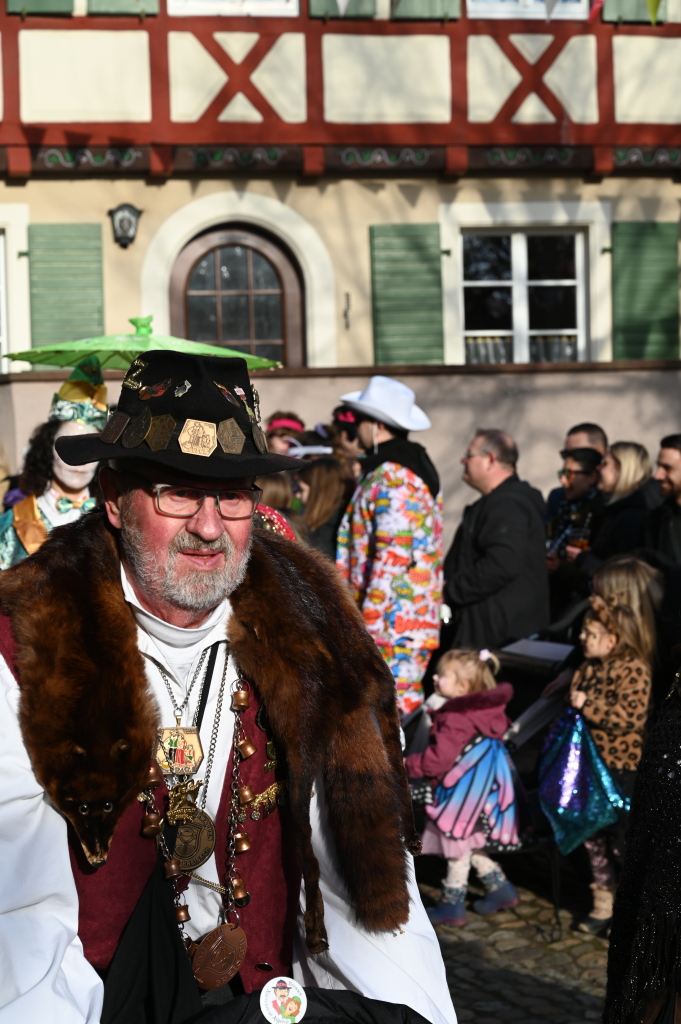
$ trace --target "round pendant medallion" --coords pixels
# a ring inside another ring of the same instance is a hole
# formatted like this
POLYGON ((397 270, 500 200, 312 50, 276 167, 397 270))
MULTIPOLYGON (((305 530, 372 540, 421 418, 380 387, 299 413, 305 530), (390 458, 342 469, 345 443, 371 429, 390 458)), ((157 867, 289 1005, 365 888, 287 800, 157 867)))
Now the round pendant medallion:
POLYGON ((184 872, 195 870, 206 862, 214 851, 216 836, 214 823, 206 813, 197 807, 191 807, 183 811, 182 818, 177 827, 177 835, 172 858, 177 861, 184 872))
POLYGON ((214 929, 202 940, 192 959, 193 973, 199 987, 204 990, 212 990, 228 983, 238 972, 246 956, 247 944, 246 936, 241 927, 230 923, 214 929))

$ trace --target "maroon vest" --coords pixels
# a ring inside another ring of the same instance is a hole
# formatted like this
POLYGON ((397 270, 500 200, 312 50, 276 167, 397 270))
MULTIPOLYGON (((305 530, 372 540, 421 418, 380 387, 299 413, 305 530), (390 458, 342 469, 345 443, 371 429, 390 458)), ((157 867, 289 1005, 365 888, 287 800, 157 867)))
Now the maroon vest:
MULTIPOLYGON (((299 903, 300 877, 293 821, 288 806, 277 806, 273 812, 254 821, 249 818, 242 828, 248 833, 252 848, 236 857, 237 874, 244 879, 251 898, 249 905, 239 911, 241 924, 247 936, 248 950, 239 974, 246 992, 261 989, 271 977, 291 973, 293 935, 299 903)), ((74 831, 68 826, 71 862, 79 900, 79 934, 86 958, 94 967, 101 970, 109 966, 126 925, 158 861, 156 842, 140 835, 145 807, 137 802, 126 810, 118 823, 106 863, 98 867, 89 866, 74 831)), ((242 718, 245 733, 257 746, 257 752, 241 764, 241 784, 250 784, 257 795, 275 782, 275 771, 266 772, 266 734, 255 724, 260 702, 251 686, 251 705, 242 718)), ((230 758, 225 777, 217 819, 215 856, 220 879, 224 881, 227 867, 228 835, 227 827, 232 762, 230 758)), ((0 614, 0 652, 16 678, 15 660, 16 650, 9 617, 0 614)), ((158 807, 167 800, 167 789, 163 785, 155 790, 158 807)))

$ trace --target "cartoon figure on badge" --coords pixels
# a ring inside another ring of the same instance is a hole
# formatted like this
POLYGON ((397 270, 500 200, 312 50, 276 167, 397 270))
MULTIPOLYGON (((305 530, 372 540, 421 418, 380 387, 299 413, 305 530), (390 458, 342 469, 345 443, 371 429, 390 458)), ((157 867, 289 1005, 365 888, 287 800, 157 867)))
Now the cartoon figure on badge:
POLYGON ((307 1010, 307 998, 304 989, 291 978, 281 977, 277 980, 269 982, 261 991, 260 1006, 264 1017, 273 1024, 283 1024, 301 1020, 307 1010))
POLYGON ((281 1012, 281 1014, 286 1021, 294 1021, 301 1010, 301 1001, 299 997, 290 997, 287 1001, 281 1012))
POLYGON ((275 997, 272 1004, 277 1014, 281 1015, 288 1000, 290 992, 290 988, 284 980, 279 980, 275 987, 275 997))

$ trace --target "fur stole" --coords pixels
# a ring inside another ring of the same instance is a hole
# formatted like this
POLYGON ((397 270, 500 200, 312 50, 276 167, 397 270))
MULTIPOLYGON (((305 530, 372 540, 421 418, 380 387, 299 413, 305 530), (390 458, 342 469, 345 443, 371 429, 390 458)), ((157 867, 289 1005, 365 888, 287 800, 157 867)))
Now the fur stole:
MULTIPOLYGON (((395 930, 409 918, 406 851, 419 852, 401 756, 394 680, 367 632, 347 587, 324 557, 270 533, 257 533, 246 578, 231 598, 233 613, 227 627, 231 648, 241 671, 258 689, 274 736, 288 763, 290 800, 306 891, 307 944, 313 953, 327 948, 318 865, 312 849, 309 810, 312 785, 321 779, 326 794, 328 825, 336 850, 338 867, 361 922, 371 930, 395 930)), ((123 595, 115 533, 99 509, 55 531, 35 555, 0 574, 0 607, 10 617, 17 646, 16 668, 21 685, 20 723, 36 776, 57 808, 72 822, 91 864, 104 862, 117 821, 145 785, 155 745, 158 714, 137 645, 137 626, 123 595)))

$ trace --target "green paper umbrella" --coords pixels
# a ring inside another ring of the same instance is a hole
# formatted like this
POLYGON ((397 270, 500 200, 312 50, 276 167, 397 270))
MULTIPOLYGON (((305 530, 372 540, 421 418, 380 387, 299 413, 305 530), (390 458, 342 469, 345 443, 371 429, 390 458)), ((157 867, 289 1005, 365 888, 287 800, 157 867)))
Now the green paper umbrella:
POLYGON ((224 357, 241 357, 245 359, 249 369, 273 368, 282 365, 277 362, 232 349, 152 333, 152 316, 141 318, 129 318, 135 329, 133 334, 110 335, 39 346, 23 352, 7 353, 8 357, 15 360, 23 360, 35 364, 72 367, 87 355, 96 355, 103 369, 118 369, 127 370, 134 359, 148 351, 165 349, 189 354, 224 357))

